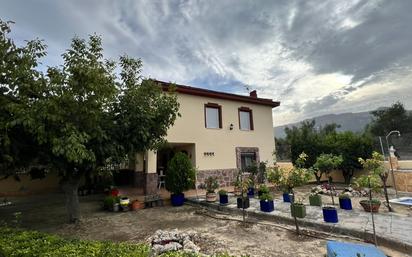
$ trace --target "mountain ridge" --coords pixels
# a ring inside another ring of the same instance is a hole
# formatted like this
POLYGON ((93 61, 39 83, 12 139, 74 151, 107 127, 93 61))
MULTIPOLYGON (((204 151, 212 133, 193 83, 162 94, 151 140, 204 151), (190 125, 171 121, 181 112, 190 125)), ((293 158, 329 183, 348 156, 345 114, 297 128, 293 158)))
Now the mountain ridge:
POLYGON ((368 111, 365 112, 358 112, 356 113, 350 112, 335 114, 329 114, 323 115, 293 123, 283 125, 274 127, 275 137, 282 138, 286 137, 284 130, 287 127, 299 126, 300 122, 306 121, 315 120, 317 126, 324 126, 328 124, 335 123, 341 126, 336 131, 346 131, 359 132, 363 131, 367 124, 368 124, 372 121, 373 115, 368 111))

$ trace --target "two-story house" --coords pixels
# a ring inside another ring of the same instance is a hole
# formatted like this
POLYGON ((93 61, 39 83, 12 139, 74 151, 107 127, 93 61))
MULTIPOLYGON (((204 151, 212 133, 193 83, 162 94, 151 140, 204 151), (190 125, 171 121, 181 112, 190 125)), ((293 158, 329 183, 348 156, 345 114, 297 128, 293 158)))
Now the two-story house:
MULTIPOLYGON (((135 185, 144 187, 146 193, 151 193, 157 189, 159 175, 167 176, 167 163, 176 151, 186 152, 197 170, 197 177, 198 183, 202 183, 207 176, 215 176, 219 178, 219 183, 223 186, 232 185, 237 175, 237 171, 248 165, 253 161, 267 161, 272 164, 273 159, 272 154, 275 146, 273 130, 272 109, 280 104, 270 99, 258 98, 256 91, 250 92, 250 96, 245 96, 214 91, 181 85, 175 85, 180 107, 179 111, 181 115, 175 122, 174 126, 169 129, 167 136, 168 146, 156 152, 151 151, 137 156, 135 167, 135 185)), ((170 84, 165 82, 157 81, 167 92, 170 84)))

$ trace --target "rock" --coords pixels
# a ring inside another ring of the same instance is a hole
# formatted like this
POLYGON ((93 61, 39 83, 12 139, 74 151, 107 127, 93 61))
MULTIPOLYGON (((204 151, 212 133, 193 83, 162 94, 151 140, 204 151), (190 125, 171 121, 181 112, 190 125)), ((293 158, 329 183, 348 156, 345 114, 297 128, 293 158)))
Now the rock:
POLYGON ((195 240, 199 239, 199 236, 193 231, 181 232, 176 229, 169 231, 158 230, 148 239, 148 243, 152 244, 152 249, 154 254, 158 255, 166 252, 182 250, 186 252, 199 253, 200 249, 195 243, 195 240))

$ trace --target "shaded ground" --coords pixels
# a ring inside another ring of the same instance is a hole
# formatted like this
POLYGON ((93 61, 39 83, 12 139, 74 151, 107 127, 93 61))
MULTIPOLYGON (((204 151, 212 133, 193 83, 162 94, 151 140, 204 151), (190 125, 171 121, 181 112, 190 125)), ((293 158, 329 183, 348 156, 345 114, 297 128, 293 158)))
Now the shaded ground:
MULTIPOLYGON (((142 210, 136 212, 112 213, 101 211, 101 202, 102 196, 89 196, 81 198, 82 222, 77 225, 65 225, 66 215, 64 207, 64 196, 58 195, 47 195, 9 199, 14 202, 14 206, 0 207, 0 220, 10 222, 14 219, 13 213, 17 211, 22 212, 21 223, 23 227, 59 234, 65 237, 98 240, 127 241, 138 242, 144 241, 158 229, 167 229, 192 230, 201 235, 201 239, 198 243, 204 253, 228 252, 235 255, 246 254, 253 256, 323 256, 326 252, 325 248, 326 240, 307 236, 297 237, 295 233, 273 225, 257 224, 250 224, 245 226, 236 221, 226 220, 241 217, 230 217, 209 212, 205 212, 196 207, 186 206, 178 208, 168 206, 142 210)), ((404 256, 396 252, 385 250, 392 256, 404 256)), ((314 236, 326 236, 320 234, 314 236)))

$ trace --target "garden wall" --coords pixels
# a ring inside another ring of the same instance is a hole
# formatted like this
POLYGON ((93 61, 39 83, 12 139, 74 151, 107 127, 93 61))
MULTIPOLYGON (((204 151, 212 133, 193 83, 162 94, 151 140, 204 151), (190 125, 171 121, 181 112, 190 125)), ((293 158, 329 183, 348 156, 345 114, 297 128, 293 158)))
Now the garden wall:
POLYGON ((25 195, 34 193, 55 192, 59 191, 59 178, 57 173, 48 173, 44 179, 36 179, 32 180, 28 174, 19 175, 20 181, 15 180, 13 176, 0 180, 0 196, 14 196, 25 195))

